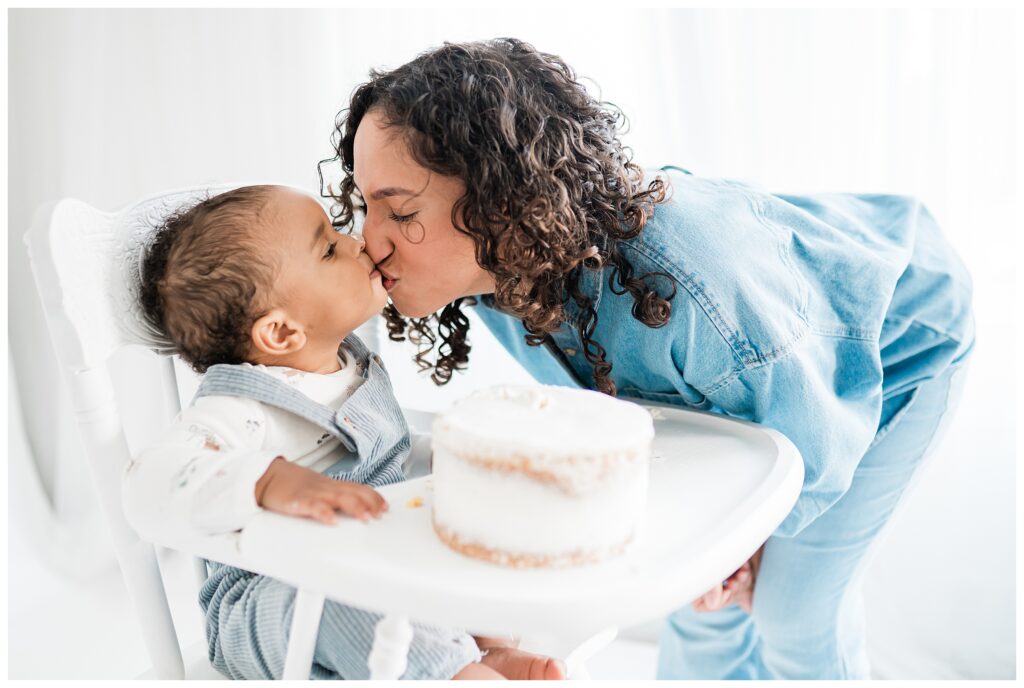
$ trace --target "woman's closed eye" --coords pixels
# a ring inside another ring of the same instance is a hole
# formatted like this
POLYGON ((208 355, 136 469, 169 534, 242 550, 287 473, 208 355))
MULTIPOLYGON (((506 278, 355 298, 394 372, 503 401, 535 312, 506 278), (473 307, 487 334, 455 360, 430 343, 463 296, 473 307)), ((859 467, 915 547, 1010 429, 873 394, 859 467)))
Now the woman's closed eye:
POLYGON ((328 260, 334 257, 335 253, 335 249, 337 242, 330 242, 327 249, 322 257, 323 260, 328 260))
MULTIPOLYGON (((389 209, 389 216, 391 220, 400 224, 405 224, 412 221, 420 211, 416 211, 408 214, 402 215, 393 210, 389 209)), ((365 218, 369 213, 369 208, 366 202, 361 200, 355 200, 353 207, 356 210, 360 211, 365 218)))
POLYGON ((418 211, 410 213, 406 215, 399 215, 392 210, 390 213, 390 218, 394 221, 400 224, 404 224, 410 222, 415 218, 418 213, 418 211))

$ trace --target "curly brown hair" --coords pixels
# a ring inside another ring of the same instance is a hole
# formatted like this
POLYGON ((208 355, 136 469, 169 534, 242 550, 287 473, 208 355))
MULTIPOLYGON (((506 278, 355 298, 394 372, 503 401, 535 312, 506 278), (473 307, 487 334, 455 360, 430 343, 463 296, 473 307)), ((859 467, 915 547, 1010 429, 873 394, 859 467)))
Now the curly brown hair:
POLYGON ((141 273, 140 300, 144 316, 175 345, 176 352, 199 375, 215 364, 244 362, 251 348, 250 327, 267 309, 267 299, 279 267, 276 260, 254 237, 254 229, 272 186, 248 186, 225 192, 176 211, 162 221, 143 256, 141 273))
MULTIPOLYGON (((369 110, 379 111, 387 125, 400 132, 414 160, 429 171, 463 180, 465 192, 452 209, 452 225, 475 241, 475 260, 495 278, 494 305, 525 323, 527 344, 540 346, 565 320, 564 305, 571 297, 583 314, 577 329, 598 390, 614 396, 616 391, 605 349, 592 338, 598 319, 592 303, 579 289, 581 271, 614 266, 608 284, 615 293, 632 295, 634 317, 652 329, 667 324, 676 287, 666 299, 651 284, 663 272, 634 276, 631 264, 618 250, 618 243, 638 237, 655 205, 666 200, 665 182, 659 177, 643 188, 643 173, 617 135, 627 119, 615 105, 595 100, 577 80, 574 71, 560 58, 508 37, 490 41, 443 45, 392 71, 370 71, 370 80, 354 90, 348 108, 337 115, 332 143, 344 172, 339 188, 328 192, 335 202, 331 212, 336 227, 353 227, 356 211, 366 211, 354 182, 354 138, 360 123, 369 110)), ((405 319, 390 302, 384 312, 391 340, 409 339, 420 348, 414 359, 424 371, 433 367, 433 382, 444 384, 469 361, 468 322, 460 307, 475 301, 466 297, 425 318, 405 319), (426 359, 441 338, 435 362, 426 359)))

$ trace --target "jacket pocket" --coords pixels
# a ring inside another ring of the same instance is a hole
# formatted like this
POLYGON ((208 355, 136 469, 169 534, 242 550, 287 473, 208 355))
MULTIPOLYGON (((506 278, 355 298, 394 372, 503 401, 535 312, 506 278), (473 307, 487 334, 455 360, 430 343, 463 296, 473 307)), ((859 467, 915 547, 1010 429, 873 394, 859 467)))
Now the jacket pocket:
POLYGON ((900 421, 910 408, 918 394, 920 387, 915 388, 883 401, 879 427, 869 446, 869 450, 879 443, 900 421))

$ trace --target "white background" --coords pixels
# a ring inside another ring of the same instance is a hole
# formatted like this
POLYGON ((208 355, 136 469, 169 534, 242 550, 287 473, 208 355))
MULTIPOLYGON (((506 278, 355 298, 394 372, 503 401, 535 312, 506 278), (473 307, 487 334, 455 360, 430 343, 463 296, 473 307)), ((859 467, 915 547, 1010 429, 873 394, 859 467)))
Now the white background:
MULTIPOLYGON (((565 58, 600 96, 622 107, 632 126, 624 137, 643 167, 677 164, 702 175, 747 179, 779 192, 846 191, 914 194, 928 205, 975 276, 978 342, 960 413, 935 461, 869 571, 866 589, 870 649, 876 676, 918 678, 1009 678, 1015 676, 1015 387, 1013 281, 1018 223, 1015 211, 1017 124, 1014 14, 1007 10, 648 10, 620 16, 609 11, 335 10, 11 10, 9 14, 9 516, 9 673, 11 677, 126 677, 142 672, 148 664, 94 504, 21 239, 40 205, 69 195, 111 211, 154 192, 206 183, 271 179, 315 191, 317 161, 330 155, 329 139, 335 115, 371 67, 395 67, 440 42, 512 35, 565 58)), ((406 406, 436 410, 475 387, 526 376, 478 325, 469 372, 441 391, 416 376, 406 348, 388 344, 382 352, 406 406)), ((148 353, 126 352, 115 361, 122 374, 146 375, 148 353)), ((640 665, 619 670, 646 676, 654 669, 640 665)), ((653 626, 633 630, 633 636, 651 638, 653 626)), ((199 639, 198 621, 186 632, 199 639)))

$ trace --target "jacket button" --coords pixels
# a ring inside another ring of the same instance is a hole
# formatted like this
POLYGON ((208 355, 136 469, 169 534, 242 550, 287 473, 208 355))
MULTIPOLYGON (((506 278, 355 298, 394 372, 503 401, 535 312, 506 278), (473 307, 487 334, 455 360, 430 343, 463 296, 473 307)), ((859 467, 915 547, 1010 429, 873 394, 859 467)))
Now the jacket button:
POLYGON ((571 356, 575 356, 577 352, 574 348, 565 348, 564 350, 565 354, 571 357, 571 356))

